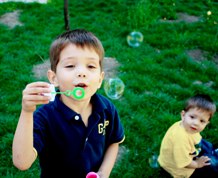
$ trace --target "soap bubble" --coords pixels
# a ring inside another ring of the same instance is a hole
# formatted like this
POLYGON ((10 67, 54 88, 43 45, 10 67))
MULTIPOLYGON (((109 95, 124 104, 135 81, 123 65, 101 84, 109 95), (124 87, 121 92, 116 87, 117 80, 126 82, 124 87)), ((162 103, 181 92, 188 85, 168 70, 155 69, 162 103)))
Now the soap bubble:
POLYGON ((107 96, 110 98, 116 100, 114 99, 119 99, 123 94, 125 86, 123 82, 120 78, 107 78, 109 79, 105 79, 104 84, 104 90, 107 96))
POLYGON ((138 32, 134 31, 130 33, 127 37, 127 42, 129 46, 134 47, 139 47, 140 45, 143 41, 143 36, 141 32, 138 32))
POLYGON ((150 166, 150 167, 154 168, 158 168, 159 167, 158 160, 158 156, 154 154, 154 155, 151 156, 148 161, 150 166))

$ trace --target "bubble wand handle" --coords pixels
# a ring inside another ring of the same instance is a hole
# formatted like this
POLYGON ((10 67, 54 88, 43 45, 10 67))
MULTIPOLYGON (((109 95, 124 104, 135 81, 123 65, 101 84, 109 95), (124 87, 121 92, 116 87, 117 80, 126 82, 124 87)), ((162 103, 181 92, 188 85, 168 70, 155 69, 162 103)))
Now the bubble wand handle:
POLYGON ((85 92, 84 88, 80 87, 76 87, 72 90, 67 90, 64 92, 58 92, 54 91, 50 93, 53 94, 63 94, 67 96, 72 96, 76 99, 78 99, 78 100, 83 98, 85 96, 85 92))
POLYGON ((65 94, 65 92, 51 92, 51 94, 65 94))

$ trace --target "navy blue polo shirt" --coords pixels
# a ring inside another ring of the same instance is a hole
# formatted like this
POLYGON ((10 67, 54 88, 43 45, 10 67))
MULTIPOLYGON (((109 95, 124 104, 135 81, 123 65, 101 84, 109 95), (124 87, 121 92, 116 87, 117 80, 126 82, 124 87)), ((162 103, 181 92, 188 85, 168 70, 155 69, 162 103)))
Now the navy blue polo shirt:
POLYGON ((55 101, 39 107, 34 113, 34 147, 38 152, 41 171, 41 178, 81 178, 85 178, 86 174, 91 171, 97 172, 102 162, 106 150, 110 144, 120 142, 124 139, 124 131, 115 106, 105 97, 96 93, 91 99, 91 101, 93 108, 92 113, 89 118, 87 128, 84 124, 80 115, 69 108, 61 101, 59 95, 56 96, 55 101))

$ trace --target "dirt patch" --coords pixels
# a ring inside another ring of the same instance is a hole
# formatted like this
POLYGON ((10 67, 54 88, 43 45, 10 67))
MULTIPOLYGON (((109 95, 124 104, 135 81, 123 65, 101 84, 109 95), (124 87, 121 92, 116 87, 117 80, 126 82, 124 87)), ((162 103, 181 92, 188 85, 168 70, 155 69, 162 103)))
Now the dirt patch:
POLYGON ((119 146, 119 149, 118 154, 116 160, 116 162, 120 162, 122 159, 124 155, 129 153, 129 149, 128 149, 124 146, 120 145, 122 146, 119 146))
POLYGON ((216 64, 218 67, 218 54, 215 54, 212 58, 212 59, 216 64))
POLYGON ((35 78, 40 80, 43 79, 47 79, 47 72, 49 68, 50 70, 50 62, 51 61, 47 60, 45 61, 44 62, 44 63, 36 65, 34 65, 32 70, 35 78))
POLYGON ((19 17, 21 12, 21 10, 17 10, 9 13, 6 13, 0 17, 0 23, 1 23, 7 26, 11 29, 12 29, 16 26, 23 26, 23 24, 19 21, 19 17))
POLYGON ((194 50, 190 50, 186 51, 187 55, 196 61, 200 61, 207 60, 207 57, 206 57, 208 54, 208 52, 203 51, 199 49, 192 49, 194 50))
POLYGON ((188 50, 187 49, 186 54, 195 61, 200 63, 201 62, 205 60, 211 60, 216 66, 217 68, 218 66, 218 54, 215 53, 212 57, 210 56, 211 57, 207 57, 209 56, 209 52, 198 49, 194 49, 192 50, 188 50))
POLYGON ((103 69, 105 73, 105 78, 109 78, 114 77, 116 76, 118 72, 117 70, 120 65, 116 59, 114 58, 109 57, 105 57, 103 61, 103 69))
MULTIPOLYGON (((117 69, 120 65, 116 59, 114 58, 109 57, 105 57, 103 61, 103 69, 105 73, 105 78, 108 78, 116 76, 118 72, 117 73, 117 69)), ((33 68, 32 70, 35 78, 40 80, 42 79, 46 79, 47 77, 47 70, 50 69, 50 61, 48 60, 47 59, 44 63, 33 66, 33 68)))
POLYGON ((31 3, 35 2, 42 3, 47 3, 47 0, 0 0, 0 3, 9 2, 18 2, 31 3))
POLYGON ((177 13, 177 17, 179 17, 175 20, 169 20, 165 19, 163 20, 164 19, 159 20, 162 22, 173 23, 185 22, 188 23, 192 23, 200 21, 200 17, 195 16, 187 14, 188 13, 177 13))

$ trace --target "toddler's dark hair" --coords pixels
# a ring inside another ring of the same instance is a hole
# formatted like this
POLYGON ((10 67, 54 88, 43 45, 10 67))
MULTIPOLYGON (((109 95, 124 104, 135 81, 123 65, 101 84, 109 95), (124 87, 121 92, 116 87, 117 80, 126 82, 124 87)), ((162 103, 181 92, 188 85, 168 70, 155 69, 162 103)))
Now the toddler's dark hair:
POLYGON ((185 106, 184 111, 187 111, 192 108, 199 108, 197 109, 208 111, 210 114, 210 119, 213 116, 216 111, 216 106, 215 104, 209 95, 203 94, 198 94, 190 98, 186 101, 186 105, 185 106))

